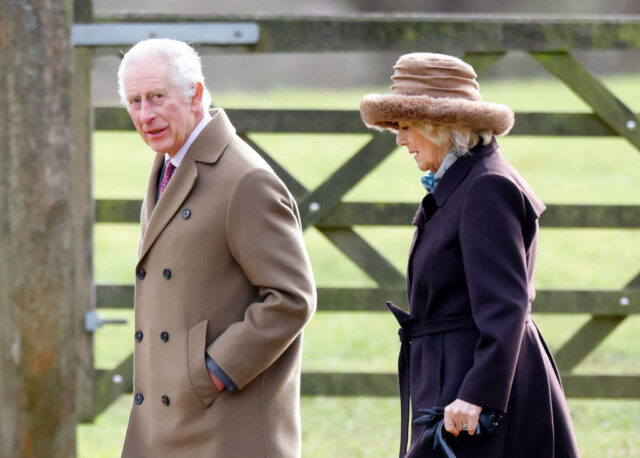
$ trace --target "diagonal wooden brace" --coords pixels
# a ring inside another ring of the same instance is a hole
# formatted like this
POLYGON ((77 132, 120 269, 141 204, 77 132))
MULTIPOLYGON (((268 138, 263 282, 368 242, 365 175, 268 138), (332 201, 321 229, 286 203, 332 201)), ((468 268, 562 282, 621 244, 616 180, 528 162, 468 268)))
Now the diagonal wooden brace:
POLYGON ((487 53, 475 52, 468 52, 463 55, 462 60, 473 66, 476 73, 480 78, 483 75, 507 53, 505 52, 491 52, 487 53))
MULTIPOLYGON (((561 372, 569 372, 572 370, 611 334, 627 317, 625 316, 612 316, 594 315, 555 353, 554 358, 558 367, 561 372)), ((640 287, 640 272, 636 277, 627 284, 625 288, 636 288, 640 287)))
POLYGON ((304 228, 315 224, 340 203, 342 196, 352 189, 354 185, 367 175, 387 157, 396 148, 395 137, 386 133, 376 133, 371 140, 317 188, 299 202, 300 211, 304 228))
POLYGON ((551 73, 563 82, 588 105, 593 109, 594 113, 598 116, 615 131, 627 140, 640 151, 640 119, 604 85, 587 71, 572 55, 567 52, 545 53, 531 52, 531 55, 551 73))
MULTIPOLYGON (((310 206, 307 202, 313 202, 317 199, 324 203, 325 209, 314 218, 316 222, 340 204, 340 198, 356 183, 365 176, 395 148, 390 148, 390 140, 392 136, 378 134, 317 189, 311 193, 298 180, 279 164, 263 149, 242 132, 240 136, 257 151, 270 165, 291 191, 298 202, 301 209, 310 206)), ((351 227, 339 229, 325 228, 318 228, 320 232, 368 275, 381 286, 403 286, 405 281, 404 275, 397 270, 388 260, 352 229, 351 227)), ((304 229, 312 225, 301 211, 304 229)))

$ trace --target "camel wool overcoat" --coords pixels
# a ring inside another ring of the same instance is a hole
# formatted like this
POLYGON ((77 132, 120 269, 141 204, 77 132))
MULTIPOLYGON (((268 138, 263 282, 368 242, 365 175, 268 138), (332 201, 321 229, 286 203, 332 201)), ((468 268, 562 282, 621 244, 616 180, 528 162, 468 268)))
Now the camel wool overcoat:
POLYGON ((223 109, 211 110, 213 118, 194 141, 156 204, 157 177, 163 165, 163 155, 158 154, 153 164, 141 213, 142 235, 136 269, 134 363, 134 398, 122 455, 126 458, 163 458, 300 457, 301 451, 299 404, 302 329, 315 310, 316 294, 310 263, 305 250, 298 211, 293 197, 268 165, 249 145, 239 138, 223 109), (209 377, 205 363, 205 350, 237 388, 218 392, 209 377))
MULTIPOLYGON (((530 316, 531 304, 535 297, 533 280, 538 241, 538 219, 546 207, 501 153, 494 138, 490 144, 475 146, 469 156, 460 157, 445 173, 434 191, 424 198, 414 219, 416 228, 408 265, 408 296, 411 316, 398 309, 393 310, 401 324, 414 320, 429 323, 433 330, 411 340, 408 367, 401 377, 408 377, 413 419, 422 416, 419 410, 440 406, 445 407, 456 399, 504 413, 497 430, 490 434, 473 436, 463 433, 456 437, 445 433, 447 441, 458 458, 574 458, 579 456, 572 424, 559 376, 551 355, 530 316)), ((413 424, 408 458, 444 457, 440 449, 434 450, 431 444, 421 447, 418 441, 426 427, 413 424)))

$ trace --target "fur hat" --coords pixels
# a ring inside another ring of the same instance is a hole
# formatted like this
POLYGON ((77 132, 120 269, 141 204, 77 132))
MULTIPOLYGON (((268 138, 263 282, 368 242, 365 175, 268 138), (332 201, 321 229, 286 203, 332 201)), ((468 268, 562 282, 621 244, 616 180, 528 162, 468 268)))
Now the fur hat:
POLYGON ((489 131, 498 136, 507 135, 514 123, 514 112, 504 105, 482 101, 476 80, 477 76, 472 66, 455 57, 441 54, 425 53, 413 53, 401 56, 394 67, 393 83, 390 95, 370 94, 364 96, 361 102, 360 111, 362 119, 367 126, 382 130, 386 128, 396 130, 400 121, 419 121, 440 124, 463 126, 478 131, 489 131))

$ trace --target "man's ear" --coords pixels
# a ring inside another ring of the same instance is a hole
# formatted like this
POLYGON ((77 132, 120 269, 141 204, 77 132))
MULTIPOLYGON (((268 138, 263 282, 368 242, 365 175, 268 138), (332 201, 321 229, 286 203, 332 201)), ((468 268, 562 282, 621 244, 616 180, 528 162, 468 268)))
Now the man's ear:
POLYGON ((201 82, 197 82, 191 104, 192 111, 199 111, 201 108, 203 96, 203 92, 204 90, 203 85, 201 82))

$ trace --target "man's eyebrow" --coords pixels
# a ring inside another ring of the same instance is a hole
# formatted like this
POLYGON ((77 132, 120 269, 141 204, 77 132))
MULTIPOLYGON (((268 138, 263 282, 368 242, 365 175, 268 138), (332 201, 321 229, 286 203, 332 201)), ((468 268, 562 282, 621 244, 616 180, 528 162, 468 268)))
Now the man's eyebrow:
POLYGON ((140 92, 136 92, 136 94, 146 94, 162 92, 166 92, 166 91, 165 87, 161 85, 156 85, 158 86, 150 86, 145 88, 141 91, 140 92))
POLYGON ((148 88, 142 91, 139 91, 127 93, 127 97, 129 98, 139 96, 143 96, 160 92, 164 91, 163 90, 162 88, 148 88))

